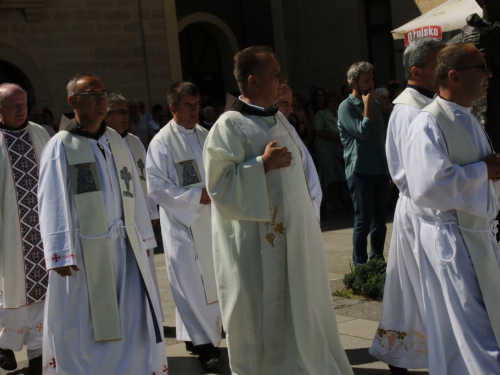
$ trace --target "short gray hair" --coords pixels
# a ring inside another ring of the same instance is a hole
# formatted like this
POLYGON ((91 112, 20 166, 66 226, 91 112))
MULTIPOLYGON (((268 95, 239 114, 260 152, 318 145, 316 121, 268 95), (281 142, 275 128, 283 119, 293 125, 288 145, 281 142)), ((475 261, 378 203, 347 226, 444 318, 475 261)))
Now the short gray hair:
POLYGON ((405 50, 403 57, 403 62, 405 77, 408 80, 413 78, 411 70, 413 66, 420 68, 425 68, 429 62, 429 52, 432 50, 440 50, 446 46, 446 44, 440 40, 432 38, 420 38, 413 40, 410 44, 405 50))
POLYGON ((111 111, 113 106, 118 103, 120 103, 122 102, 126 104, 128 108, 128 103, 125 97, 119 92, 113 92, 108 96, 107 103, 107 112, 111 111))
POLYGON ((390 94, 388 90, 386 88, 382 87, 380 88, 375 89, 376 98, 378 101, 381 97, 388 96, 390 94))
POLYGON ((0 84, 0 108, 2 108, 4 98, 5 98, 4 92, 8 86, 13 86, 25 92, 26 96, 28 96, 26 90, 19 85, 14 83, 9 83, 8 82, 0 84))
POLYGON ((82 79, 88 77, 96 78, 96 79, 100 80, 100 78, 96 75, 92 73, 78 73, 68 82, 67 87, 67 94, 68 96, 73 95, 77 92, 76 91, 77 82, 82 79))
POLYGON ((353 81, 357 82, 362 74, 368 72, 373 72, 374 68, 372 64, 368 62, 363 61, 359 62, 358 62, 351 65, 347 72, 347 81, 351 86, 351 81, 353 81))

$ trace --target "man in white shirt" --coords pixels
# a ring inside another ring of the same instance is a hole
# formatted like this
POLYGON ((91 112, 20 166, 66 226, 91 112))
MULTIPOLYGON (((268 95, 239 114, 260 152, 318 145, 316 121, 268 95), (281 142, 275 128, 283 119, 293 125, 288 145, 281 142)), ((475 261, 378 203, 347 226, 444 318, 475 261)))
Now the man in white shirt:
POLYGON ((223 362, 219 348, 222 331, 222 321, 215 284, 213 265, 210 207, 211 202, 205 187, 205 172, 202 156, 203 145, 208 132, 197 123, 199 112, 199 89, 191 82, 176 82, 170 89, 168 93, 169 108, 174 117, 153 139, 148 150, 146 166, 149 194, 160 207, 161 226, 170 285, 176 306, 176 329, 177 339, 186 342, 186 349, 199 354, 199 361, 205 369, 216 367, 223 362))

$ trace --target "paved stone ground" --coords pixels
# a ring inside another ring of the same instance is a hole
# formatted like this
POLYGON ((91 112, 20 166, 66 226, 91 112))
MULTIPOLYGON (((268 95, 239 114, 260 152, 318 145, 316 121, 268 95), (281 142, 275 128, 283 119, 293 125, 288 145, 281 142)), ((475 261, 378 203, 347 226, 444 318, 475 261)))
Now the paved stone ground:
MULTIPOLYGON (((356 375, 391 375, 387 366, 369 355, 368 351, 375 333, 380 315, 381 303, 361 300, 333 297, 341 340, 356 375)), ((213 374, 230 375, 225 339, 222 344, 222 353, 227 363, 215 372, 204 371, 199 364, 197 358, 185 351, 184 344, 175 339, 175 306, 168 282, 164 255, 158 251, 155 255, 155 262, 165 318, 165 324, 172 327, 168 335, 165 339, 168 358, 170 375, 186 375, 213 374)), ((328 219, 322 222, 323 235, 326 247, 330 283, 333 291, 343 287, 342 279, 345 274, 350 272, 350 265, 352 257, 352 214, 342 211, 329 212, 328 219)), ((29 374, 22 368, 27 367, 25 351, 17 354, 20 369, 9 374, 29 374)), ((392 230, 392 224, 388 223, 385 254, 387 258, 392 230)), ((414 375, 425 375, 428 371, 410 371, 414 375)), ((94 374, 98 375, 112 375, 110 374, 94 374)), ((1 375, 7 373, 0 371, 1 375)))

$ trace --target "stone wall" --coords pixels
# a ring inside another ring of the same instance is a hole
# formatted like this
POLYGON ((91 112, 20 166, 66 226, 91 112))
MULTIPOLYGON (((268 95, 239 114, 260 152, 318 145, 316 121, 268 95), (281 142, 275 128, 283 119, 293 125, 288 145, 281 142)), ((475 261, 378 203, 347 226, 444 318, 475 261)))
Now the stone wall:
POLYGON ((166 105, 166 92, 170 86, 168 50, 167 50, 163 0, 49 0, 42 10, 40 22, 28 23, 22 10, 0 9, 0 44, 6 45, 17 52, 0 58, 20 67, 30 65, 32 69, 26 68, 32 73, 25 73, 34 86, 37 105, 51 108, 57 120, 61 113, 70 111, 66 98, 66 84, 76 72, 93 72, 101 77, 108 91, 120 90, 126 97, 143 100, 148 108, 156 102, 166 105), (144 37, 141 31, 139 4, 142 8, 142 14, 144 37), (43 94, 38 93, 42 91, 41 86, 48 86, 43 94), (23 57, 23 61, 16 61, 23 57))

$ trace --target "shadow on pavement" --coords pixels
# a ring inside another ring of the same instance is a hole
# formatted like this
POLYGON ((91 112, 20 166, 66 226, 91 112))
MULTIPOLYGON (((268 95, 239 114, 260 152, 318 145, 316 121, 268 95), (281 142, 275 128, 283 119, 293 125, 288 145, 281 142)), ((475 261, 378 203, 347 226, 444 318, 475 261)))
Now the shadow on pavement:
POLYGON ((369 354, 368 349, 369 348, 358 348, 354 349, 347 349, 346 351, 350 364, 353 366, 378 362, 378 360, 369 354))

